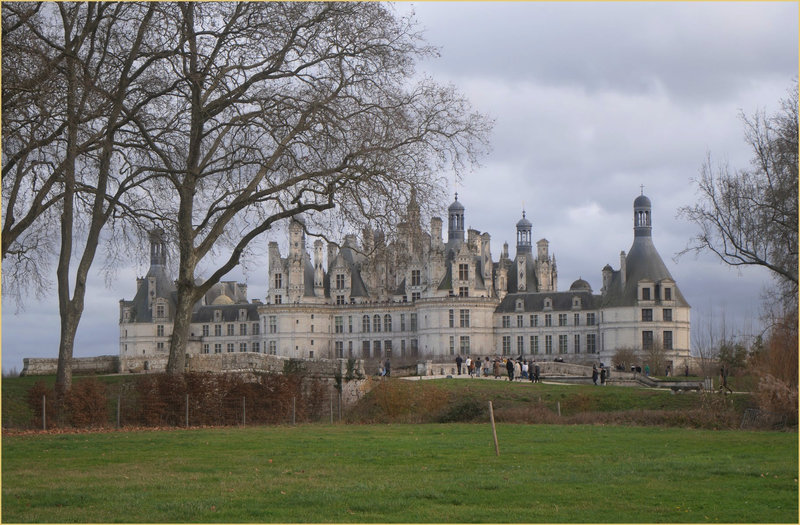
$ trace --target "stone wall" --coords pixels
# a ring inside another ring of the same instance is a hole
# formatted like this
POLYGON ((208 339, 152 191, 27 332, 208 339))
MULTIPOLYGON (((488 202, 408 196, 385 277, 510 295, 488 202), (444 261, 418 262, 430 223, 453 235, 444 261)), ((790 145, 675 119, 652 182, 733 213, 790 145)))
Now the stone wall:
MULTIPOLYGON (((98 357, 73 358, 72 363, 72 370, 74 375, 91 374, 110 374, 119 372, 119 358, 116 356, 96 356, 98 357)), ((22 376, 55 375, 57 371, 58 359, 52 358, 23 358, 23 368, 20 374, 22 376)))

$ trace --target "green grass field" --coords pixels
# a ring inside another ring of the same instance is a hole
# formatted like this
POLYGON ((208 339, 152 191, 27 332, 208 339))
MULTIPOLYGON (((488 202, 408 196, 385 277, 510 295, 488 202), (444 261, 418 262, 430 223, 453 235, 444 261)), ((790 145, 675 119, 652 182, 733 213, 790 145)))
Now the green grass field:
POLYGON ((729 522, 798 522, 798 442, 797 433, 725 431, 613 426, 499 425, 497 430, 501 454, 496 458, 489 424, 430 424, 422 425, 316 425, 137 432, 3 436, 2 449, 2 522, 729 522))

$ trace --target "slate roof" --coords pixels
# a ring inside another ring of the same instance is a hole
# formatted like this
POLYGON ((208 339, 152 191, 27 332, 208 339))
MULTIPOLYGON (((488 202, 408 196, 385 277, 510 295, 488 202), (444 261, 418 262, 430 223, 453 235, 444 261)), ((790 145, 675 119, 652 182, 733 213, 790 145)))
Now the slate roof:
POLYGON ((221 322, 241 322, 239 315, 240 310, 245 309, 247 312, 246 321, 259 321, 259 317, 258 310, 259 304, 247 303, 238 303, 240 304, 199 306, 193 313, 192 322, 199 323, 209 323, 214 322, 214 311, 221 311, 221 322))
POLYGON ((524 301, 524 312, 540 312, 544 311, 544 302, 546 298, 550 298, 552 302, 552 311, 573 311, 573 298, 578 296, 581 300, 581 306, 580 310, 592 310, 600 308, 602 297, 599 295, 593 295, 589 291, 581 290, 582 291, 558 292, 546 292, 512 293, 508 294, 501 302, 495 310, 496 313, 512 313, 517 312, 516 305, 518 299, 522 298, 524 301))
POLYGON ((173 280, 167 276, 165 269, 162 265, 151 265, 142 285, 138 289, 134 299, 130 301, 123 301, 123 306, 131 306, 131 311, 130 322, 144 323, 148 323, 153 321, 152 309, 148 308, 148 285, 150 277, 155 277, 156 283, 156 298, 163 298, 167 300, 168 306, 168 317, 172 318, 176 309, 177 300, 176 293, 176 287, 173 280))

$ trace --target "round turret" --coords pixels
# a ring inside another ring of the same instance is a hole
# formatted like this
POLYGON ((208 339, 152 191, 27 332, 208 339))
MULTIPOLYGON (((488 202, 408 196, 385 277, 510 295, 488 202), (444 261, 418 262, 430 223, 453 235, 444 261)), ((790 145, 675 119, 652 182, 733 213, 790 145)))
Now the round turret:
POLYGON ((583 279, 579 278, 579 279, 573 282, 570 287, 570 291, 587 291, 591 292, 591 287, 589 283, 583 279))

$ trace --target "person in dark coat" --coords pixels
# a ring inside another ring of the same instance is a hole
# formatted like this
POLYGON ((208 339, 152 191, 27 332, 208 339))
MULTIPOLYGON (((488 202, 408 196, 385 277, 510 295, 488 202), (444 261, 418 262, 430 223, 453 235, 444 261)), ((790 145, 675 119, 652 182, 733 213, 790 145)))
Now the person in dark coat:
POLYGON ((514 363, 513 359, 509 358, 506 365, 509 381, 513 381, 514 379, 514 363))
POLYGON ((534 382, 536 383, 540 383, 540 367, 538 364, 534 364, 534 382))
POLYGON ((606 382, 607 372, 605 368, 601 365, 600 369, 600 373, 601 385, 605 387, 606 382))
POLYGON ((592 374, 592 380, 594 385, 597 386, 598 372, 596 365, 593 365, 592 374))
POLYGON ((388 358, 385 362, 384 368, 385 376, 388 377, 390 376, 390 361, 388 358))
POLYGON ((461 356, 459 355, 458 355, 455 361, 457 366, 457 374, 460 375, 461 375, 461 368, 463 360, 461 356))

